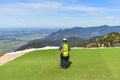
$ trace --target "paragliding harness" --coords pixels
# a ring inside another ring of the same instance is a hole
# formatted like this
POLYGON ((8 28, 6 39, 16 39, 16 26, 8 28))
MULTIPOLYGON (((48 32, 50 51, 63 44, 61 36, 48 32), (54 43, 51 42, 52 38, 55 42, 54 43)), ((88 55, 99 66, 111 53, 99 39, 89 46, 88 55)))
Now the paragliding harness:
POLYGON ((69 58, 68 45, 67 43, 63 43, 62 45, 61 56, 61 65, 64 69, 65 68, 69 67, 69 58))

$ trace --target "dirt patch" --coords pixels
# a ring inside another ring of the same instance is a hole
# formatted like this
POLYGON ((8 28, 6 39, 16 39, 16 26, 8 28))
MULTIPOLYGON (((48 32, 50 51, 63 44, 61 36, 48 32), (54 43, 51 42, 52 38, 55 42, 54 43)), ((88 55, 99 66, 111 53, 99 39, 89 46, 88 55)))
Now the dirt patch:
POLYGON ((6 54, 4 53, 0 53, 0 57, 6 54))
POLYGON ((25 54, 25 52, 23 53, 19 53, 11 54, 9 53, 4 55, 0 57, 0 66, 1 66, 12 60, 25 54))

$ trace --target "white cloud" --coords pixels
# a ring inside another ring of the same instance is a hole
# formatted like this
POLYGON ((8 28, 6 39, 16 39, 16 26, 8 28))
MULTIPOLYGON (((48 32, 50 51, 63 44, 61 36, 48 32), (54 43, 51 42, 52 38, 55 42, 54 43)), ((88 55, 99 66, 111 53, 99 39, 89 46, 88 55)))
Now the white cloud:
POLYGON ((85 6, 68 6, 64 7, 65 10, 69 10, 78 11, 90 13, 100 12, 103 11, 104 8, 93 7, 85 6))
POLYGON ((113 16, 106 16, 105 18, 109 20, 115 19, 117 17, 113 16))
POLYGON ((24 13, 28 12, 32 12, 35 11, 39 12, 41 10, 56 9, 62 6, 62 4, 57 2, 44 2, 42 3, 14 3, 4 4, 0 5, 0 13, 9 13, 7 14, 12 13, 21 13, 19 12, 23 13, 26 12, 24 13))
POLYGON ((110 16, 106 16, 105 19, 112 20, 116 20, 120 18, 120 16, 116 15, 112 15, 110 16))
POLYGON ((86 6, 82 5, 84 6, 64 6, 64 10, 68 10, 75 11, 85 12, 91 14, 108 14, 114 12, 112 13, 120 12, 120 8, 116 8, 102 7, 98 7, 86 6))
MULTIPOLYGON (((57 11, 72 11, 70 12, 76 11, 83 12, 91 14, 95 15, 93 14, 104 14, 114 12, 120 12, 120 9, 119 8, 115 8, 113 9, 105 7, 106 8, 102 7, 98 7, 83 5, 79 6, 78 4, 78 6, 74 5, 66 4, 68 5, 63 5, 63 3, 58 2, 54 2, 54 1, 52 2, 47 2, 31 3, 22 3, 24 2, 20 3, 11 3, 1 4, 0 7, 0 14, 31 14, 35 13, 42 14, 46 13, 49 14, 50 12, 54 12, 53 13, 57 11)), ((74 0, 69 0, 72 1, 74 0)))

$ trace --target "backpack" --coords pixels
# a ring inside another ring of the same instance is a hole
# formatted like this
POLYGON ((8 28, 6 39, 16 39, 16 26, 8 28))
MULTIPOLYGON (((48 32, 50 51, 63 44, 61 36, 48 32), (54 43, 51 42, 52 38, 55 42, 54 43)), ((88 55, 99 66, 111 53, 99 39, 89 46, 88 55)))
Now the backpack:
POLYGON ((63 57, 67 57, 68 55, 68 44, 66 43, 62 45, 63 49, 62 48, 63 52, 63 57))

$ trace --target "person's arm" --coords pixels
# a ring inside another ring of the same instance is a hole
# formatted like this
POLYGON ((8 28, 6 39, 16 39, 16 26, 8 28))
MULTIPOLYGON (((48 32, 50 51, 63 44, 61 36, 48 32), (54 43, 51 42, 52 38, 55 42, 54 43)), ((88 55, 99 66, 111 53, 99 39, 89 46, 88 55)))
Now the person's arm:
POLYGON ((60 54, 63 53, 62 48, 62 44, 60 44, 59 48, 60 54))
POLYGON ((68 53, 70 53, 71 47, 70 49, 70 45, 68 45, 68 53))
POLYGON ((59 49, 60 52, 62 48, 62 44, 60 44, 59 49))
POLYGON ((72 50, 71 49, 69 44, 68 47, 68 51, 72 50))
POLYGON ((61 44, 60 43, 59 50, 59 52, 62 48, 61 44))

